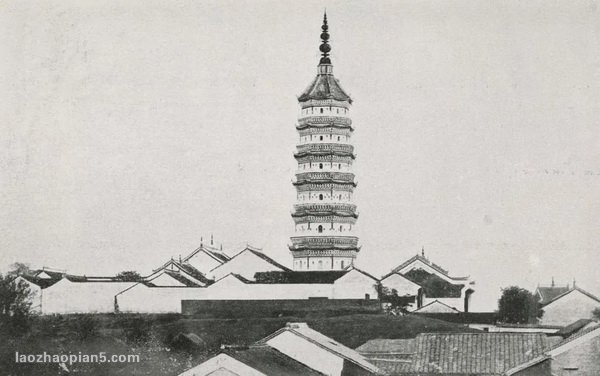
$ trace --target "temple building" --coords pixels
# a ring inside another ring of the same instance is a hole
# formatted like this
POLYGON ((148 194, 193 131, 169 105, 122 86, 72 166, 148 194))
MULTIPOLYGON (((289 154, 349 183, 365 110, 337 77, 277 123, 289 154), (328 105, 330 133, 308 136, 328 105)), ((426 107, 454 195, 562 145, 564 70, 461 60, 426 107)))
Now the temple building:
POLYGON ((323 22, 320 47, 321 55, 316 77, 304 92, 298 97, 300 112, 296 128, 299 134, 299 141, 295 155, 298 167, 294 184, 297 191, 297 203, 292 214, 295 226, 295 235, 291 237, 290 251, 293 255, 293 270, 342 270, 353 264, 359 250, 358 239, 354 234, 354 226, 358 217, 353 200, 353 191, 356 186, 352 166, 355 156, 351 138, 353 130, 349 112, 352 99, 341 87, 334 75, 331 61, 327 18, 325 14, 323 22))

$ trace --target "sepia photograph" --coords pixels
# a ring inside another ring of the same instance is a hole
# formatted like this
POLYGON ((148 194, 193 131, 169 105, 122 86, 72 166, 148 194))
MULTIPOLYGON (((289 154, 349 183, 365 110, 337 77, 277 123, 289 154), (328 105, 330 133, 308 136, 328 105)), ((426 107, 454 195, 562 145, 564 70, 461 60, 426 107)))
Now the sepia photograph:
POLYGON ((0 376, 318 376, 600 376, 600 140, 600 1, 348 0, 6 0, 0 1, 0 322, 0 376))

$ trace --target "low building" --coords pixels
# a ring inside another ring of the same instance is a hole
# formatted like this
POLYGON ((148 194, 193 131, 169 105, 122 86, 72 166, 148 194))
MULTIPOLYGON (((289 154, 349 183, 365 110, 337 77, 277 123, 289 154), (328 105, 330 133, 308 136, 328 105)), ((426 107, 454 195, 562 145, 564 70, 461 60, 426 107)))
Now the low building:
POLYGON ((596 322, 588 322, 587 324, 578 326, 580 328, 555 345, 548 351, 548 355, 552 357, 552 376, 569 376, 573 375, 582 376, 595 376, 600 375, 600 325, 596 322))
MULTIPOLYGON (((600 298, 574 285, 573 287, 549 299, 543 300, 542 307, 544 313, 540 319, 540 324, 547 325, 556 325, 565 326, 579 319, 589 319, 593 318, 593 311, 600 308, 600 298)), ((536 294, 539 294, 539 288, 536 294)))

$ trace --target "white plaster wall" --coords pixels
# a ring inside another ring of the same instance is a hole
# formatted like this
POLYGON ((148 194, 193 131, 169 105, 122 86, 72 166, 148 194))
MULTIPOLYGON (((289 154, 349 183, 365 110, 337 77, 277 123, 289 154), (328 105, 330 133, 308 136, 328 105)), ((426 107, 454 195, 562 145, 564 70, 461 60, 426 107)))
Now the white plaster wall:
POLYGON ((197 299, 213 300, 227 300, 231 299, 248 300, 294 299, 307 299, 313 297, 323 297, 332 298, 332 284, 245 284, 233 276, 228 276, 208 287, 200 290, 197 299))
POLYGON ((593 318, 592 311, 596 308, 600 308, 600 303, 580 292, 576 290, 543 307, 544 313, 540 321, 541 324, 548 325, 567 325, 579 319, 589 318, 593 318))
POLYGON ((340 357, 288 331, 285 331, 269 340, 267 344, 290 357, 314 369, 327 375, 336 376, 340 376, 343 368, 343 359, 340 357))
POLYGON ((365 299, 368 293, 370 299, 377 299, 376 281, 369 277, 355 270, 352 270, 334 282, 333 293, 333 299, 365 299))
POLYGON ((217 280, 231 273, 238 274, 253 281, 255 273, 259 272, 276 271, 282 271, 282 269, 268 262, 249 251, 242 251, 241 253, 234 257, 226 263, 221 265, 207 274, 217 280))
POLYGON ((221 262, 216 260, 212 257, 203 252, 199 252, 187 261, 189 264, 201 272, 206 275, 209 271, 215 268, 221 264, 221 262))
POLYGON ((42 314, 49 314, 88 313, 109 313, 114 312, 114 298, 117 293, 135 284, 130 282, 72 282, 62 278, 62 280, 44 290, 42 297, 42 314))
POLYGON ((351 164, 340 162, 315 162, 313 163, 302 163, 298 164, 298 169, 295 173, 310 172, 328 171, 335 172, 351 172, 351 164), (321 170, 319 163, 323 163, 323 167, 321 170))
POLYGON ((309 230, 308 226, 304 224, 295 225, 295 229, 298 236, 304 235, 319 236, 355 236, 353 230, 353 226, 348 223, 339 223, 333 222, 333 229, 331 222, 312 222, 309 230), (319 226, 322 226, 322 230, 323 231, 319 232, 319 226))
POLYGON ((405 295, 413 296, 417 296, 420 286, 414 283, 402 276, 398 274, 394 273, 381 281, 381 284, 385 287, 396 290, 399 296, 407 296, 405 295))
POLYGON ((149 287, 142 284, 138 284, 127 291, 117 295, 117 300, 120 312, 151 313, 181 313, 181 300, 186 300, 197 299, 201 292, 205 288, 197 287, 149 287))
POLYGON ((314 106, 300 109, 299 118, 302 118, 310 116, 333 116, 346 117, 349 113, 349 109, 344 108, 335 106, 314 106))
POLYGON ((298 193, 297 198, 298 203, 303 203, 307 202, 316 203, 336 203, 340 202, 345 203, 351 203, 352 199, 352 194, 347 191, 341 191, 333 190, 333 196, 331 190, 324 190, 320 191, 316 190, 315 191, 305 192, 298 193))

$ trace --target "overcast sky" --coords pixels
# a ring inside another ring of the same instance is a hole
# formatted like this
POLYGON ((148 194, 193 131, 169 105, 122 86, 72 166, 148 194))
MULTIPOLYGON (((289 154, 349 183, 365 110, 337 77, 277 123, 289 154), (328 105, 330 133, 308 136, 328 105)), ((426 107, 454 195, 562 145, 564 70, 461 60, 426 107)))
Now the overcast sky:
POLYGON ((88 275, 103 275, 134 269, 145 274, 172 256, 185 255, 211 236, 232 255, 250 243, 286 265, 292 264, 286 244, 293 229, 290 213, 296 194, 291 182, 295 168, 296 119, 298 108, 296 98, 315 76, 323 8, 328 12, 335 75, 355 101, 352 112, 355 127, 358 227, 362 246, 357 265, 380 276, 425 247, 426 255, 456 276, 471 275, 476 281, 474 310, 494 309, 502 287, 516 284, 533 290, 538 283, 571 283, 574 276, 582 288, 600 294, 600 31, 598 1, 386 1, 368 2, 294 1, 210 2, 188 1, 12 1, 0 5, 1 163, 0 265, 4 268, 16 260, 88 275))

